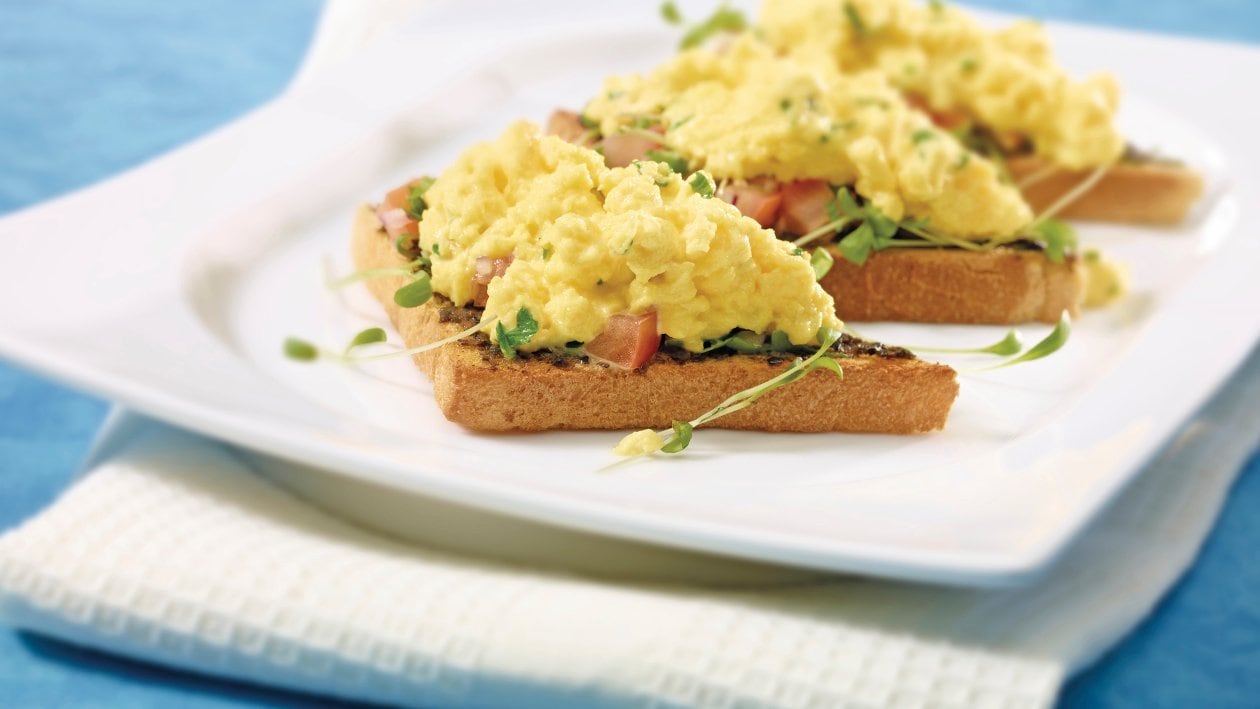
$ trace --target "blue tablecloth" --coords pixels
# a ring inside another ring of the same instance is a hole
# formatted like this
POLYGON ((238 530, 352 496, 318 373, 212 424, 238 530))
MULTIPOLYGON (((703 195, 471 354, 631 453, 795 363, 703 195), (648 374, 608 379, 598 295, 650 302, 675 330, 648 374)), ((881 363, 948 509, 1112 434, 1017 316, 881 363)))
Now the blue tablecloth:
MULTIPOLYGON (((301 60, 321 5, 317 0, 238 0, 210 3, 162 3, 151 0, 62 0, 28 3, 0 2, 0 214, 97 181, 208 131, 278 94, 301 60)), ((1260 701, 1260 573, 1255 550, 1260 537, 1260 456, 1254 456, 1235 488, 1221 520, 1196 565, 1147 622, 1092 669, 1071 681, 1061 699, 1062 706, 1256 706, 1260 701)), ((163 670, 111 657, 31 635, 0 628, 0 706, 328 706, 325 701, 163 670)), ((109 405, 22 371, 0 360, 0 530, 10 528, 48 504, 70 479, 109 405)), ((1247 0, 1207 0, 1191 5, 1180 0, 983 0, 977 4, 1036 15, 1250 42, 1260 41, 1260 4, 1247 0)), ((92 215, 82 215, 80 229, 92 229, 92 215)), ((51 278, 57 265, 42 264, 51 278)))

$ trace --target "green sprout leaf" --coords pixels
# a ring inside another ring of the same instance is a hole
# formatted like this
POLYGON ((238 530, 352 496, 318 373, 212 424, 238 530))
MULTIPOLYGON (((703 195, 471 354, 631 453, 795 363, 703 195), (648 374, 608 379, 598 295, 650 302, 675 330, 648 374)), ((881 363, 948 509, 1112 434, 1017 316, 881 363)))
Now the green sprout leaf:
POLYGON ((844 375, 843 369, 837 360, 830 357, 822 357, 814 362, 811 369, 826 369, 836 374, 839 378, 843 379, 844 375))
POLYGON ((423 177, 410 187, 408 191, 406 211, 411 218, 418 220, 422 217, 424 211, 427 207, 425 196, 428 190, 431 188, 435 181, 433 177, 423 177))
POLYGON ((418 242, 419 236, 415 234, 401 233, 395 240, 395 248, 398 253, 409 258, 414 258, 422 255, 420 251, 418 242))
POLYGON ((670 0, 666 0, 660 7, 660 12, 662 17, 668 24, 678 26, 683 23, 683 18, 676 4, 670 0))
POLYGON ((694 430, 693 424, 686 422, 674 421, 672 425, 673 435, 661 448, 661 452, 668 453, 677 453, 687 448, 691 441, 694 430))
POLYGON ((911 137, 912 141, 916 146, 924 142, 936 138, 936 132, 931 129, 924 128, 914 131, 911 137))
POLYGON ((985 348, 977 350, 977 352, 987 354, 993 354, 1001 356, 1006 356, 1015 354, 1019 352, 1022 346, 1022 341, 1017 330, 1012 328, 1007 333, 1003 339, 985 348))
POLYGON ((869 223, 864 222, 856 229, 847 235, 838 242, 838 248, 845 259, 859 266, 865 263, 874 249, 875 235, 869 223))
POLYGON ((816 281, 821 281, 826 274, 830 271, 834 264, 834 259, 829 252, 827 248, 824 246, 815 249, 812 254, 810 260, 810 264, 813 270, 816 281))
POLYGON ((1054 263, 1064 263, 1067 251, 1076 247, 1078 242, 1077 236, 1074 229, 1070 225, 1055 219, 1045 219, 1034 224, 1031 230, 1036 237, 1045 243, 1045 253, 1047 258, 1054 263))
POLYGON ((890 219, 872 205, 868 204, 866 208, 867 216, 867 222, 871 227, 874 237, 874 245, 877 250, 886 246, 888 241, 894 237, 899 229, 899 225, 890 219))
POLYGON ((705 198, 712 198, 715 193, 715 186, 713 181, 705 172, 696 172, 691 178, 688 183, 696 193, 705 198))
POLYGON ((681 175, 687 174, 688 170, 688 162, 681 154, 676 151, 655 149, 646 151, 645 157, 650 160, 662 163, 669 167, 672 171, 681 175))
POLYGON ((283 347, 283 352, 286 357, 295 361, 308 362, 316 360, 319 356, 319 349, 314 345, 306 341, 297 338, 289 337, 284 340, 283 347))
POLYGON ((402 308, 412 308, 417 307, 429 301, 433 293, 429 274, 423 270, 415 274, 415 280, 394 292, 393 301, 402 308))
POLYGON ((506 329, 501 321, 496 324, 496 333, 500 350, 506 358, 513 359, 517 357, 517 348, 526 344, 537 334, 539 327, 537 322, 527 308, 523 307, 517 312, 516 325, 511 330, 506 329))
POLYGON ((774 351, 785 352, 791 350, 793 346, 786 332, 780 330, 776 330, 770 335, 769 350, 774 351))
POLYGON ((1066 310, 1064 311, 1057 325, 1047 336, 1019 356, 984 369, 998 369, 1021 363, 1032 361, 1046 357, 1061 349, 1068 340, 1070 335, 1070 318, 1066 310))
POLYGON ((858 205, 852 193, 848 187, 841 187, 837 192, 836 198, 845 215, 853 219, 863 218, 864 214, 862 208, 858 205))
POLYGON ((847 0, 844 4, 844 12, 856 35, 860 38, 864 38, 869 36, 869 30, 856 7, 852 3, 847 0))
POLYGON ((906 348, 919 352, 949 353, 962 354, 991 354, 1001 356, 1007 356, 1017 354, 1022 349, 1022 342, 1019 332, 1012 327, 1001 340, 990 345, 976 348, 951 348, 921 347, 911 346, 906 348))
POLYGON ((739 10, 724 4, 719 6, 709 18, 688 30, 683 37, 680 43, 680 49, 685 50, 693 48, 702 44, 715 34, 725 31, 737 32, 745 30, 748 26, 748 22, 743 13, 739 10))
POLYGON ((734 351, 745 353, 760 352, 763 347, 762 338, 758 337, 754 334, 745 331, 724 339, 720 341, 719 347, 724 346, 734 351))
POLYGON ((346 354, 357 347, 384 342, 387 340, 387 334, 381 327, 374 327, 363 330, 355 335, 345 349, 346 354))
POLYGON ((828 201, 825 208, 828 218, 831 222, 836 222, 846 217, 841 212, 838 195, 840 190, 847 191, 847 189, 842 187, 831 200, 828 201))

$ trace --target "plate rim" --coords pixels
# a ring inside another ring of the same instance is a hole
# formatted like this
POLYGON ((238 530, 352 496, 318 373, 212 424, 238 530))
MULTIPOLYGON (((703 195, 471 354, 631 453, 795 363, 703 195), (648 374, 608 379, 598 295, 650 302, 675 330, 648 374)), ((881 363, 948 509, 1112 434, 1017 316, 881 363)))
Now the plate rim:
MULTIPOLYGON (((212 410, 199 410, 197 404, 145 390, 141 382, 115 381, 57 352, 30 346, 15 333, 0 330, 0 352, 30 368, 83 389, 105 394, 143 412, 216 435, 308 463, 334 463, 342 474, 364 477, 385 484, 562 526, 608 534, 609 530, 592 524, 608 516, 595 513, 596 521, 572 508, 569 522, 543 517, 558 506, 554 499, 530 515, 515 507, 523 493, 519 490, 510 495, 494 494, 493 485, 481 480, 464 481, 464 486, 432 485, 441 473, 434 470, 424 481, 397 476, 382 466, 361 467, 363 461, 338 455, 339 447, 320 444, 294 454, 290 449, 301 429, 256 427, 259 422, 227 416, 212 410)), ((1041 548, 1019 558, 977 558, 961 564, 956 553, 947 568, 922 562, 907 573, 904 559, 891 570, 882 558, 863 558, 850 549, 841 566, 783 554, 784 546, 811 554, 828 554, 789 538, 746 550, 749 558, 902 578, 925 579, 924 570, 931 570, 930 580, 985 585, 1023 582, 1050 564, 1086 526, 1086 522, 1139 474, 1143 462, 1156 454, 1171 432, 1191 420, 1215 389, 1228 379, 1223 373, 1211 387, 1196 392, 1185 417, 1165 422, 1159 442, 1147 446, 1127 466, 1129 473, 1115 477, 1104 492, 1095 496, 1066 534, 1046 541, 1041 548)), ((194 159, 196 150, 221 140, 225 131, 216 131, 163 157, 127 171, 107 181, 45 203, 22 209, 0 220, 0 229, 51 216, 85 198, 98 199, 126 193, 127 184, 152 172, 155 165, 169 160, 194 159)), ((717 553, 729 553, 729 543, 717 543, 692 525, 688 533, 694 535, 686 544, 668 536, 677 530, 659 529, 660 534, 647 534, 643 528, 630 535, 625 529, 611 534, 717 553)), ((1213 362, 1231 374, 1242 362, 1260 334, 1253 325, 1251 334, 1231 341, 1229 351, 1213 362)), ((1232 245, 1244 253, 1259 253, 1254 246, 1248 251, 1237 235, 1184 286, 1185 292, 1221 267, 1221 255, 1232 245)), ((231 130, 246 130, 257 118, 257 111, 229 125, 231 130)), ((283 96, 261 111, 283 108, 289 99, 283 96)), ((725 541, 732 538, 731 529, 711 531, 725 541)), ((737 539, 746 545, 758 540, 737 539)), ((577 507, 590 508, 588 500, 577 507)), ((1182 293, 1178 302, 1190 297, 1182 293)))

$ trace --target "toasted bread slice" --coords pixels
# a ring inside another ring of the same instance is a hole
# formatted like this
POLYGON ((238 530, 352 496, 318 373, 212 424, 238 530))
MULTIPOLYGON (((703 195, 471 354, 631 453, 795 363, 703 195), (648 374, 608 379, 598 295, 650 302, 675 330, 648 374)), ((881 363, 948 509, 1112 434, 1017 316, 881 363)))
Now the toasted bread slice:
MULTIPOLYGON (((1121 162, 1109 169, 1099 182, 1056 215, 1063 218, 1157 225, 1174 225, 1182 221, 1203 191, 1203 179, 1201 175, 1178 163, 1145 160, 1138 162, 1121 162)), ((1022 156, 1007 159, 1007 167, 1016 185, 1031 175, 1043 174, 1044 176, 1020 190, 1035 213, 1044 210, 1087 178, 1090 171, 1075 171, 1061 170, 1045 173, 1047 163, 1034 156, 1022 156)))
MULTIPOLYGON (((575 356, 542 353, 506 360, 484 336, 476 336, 415 356, 416 365, 433 381, 436 403, 448 419, 472 430, 494 432, 563 429, 609 429, 666 428, 675 420, 691 420, 733 394, 764 382, 790 366, 790 357, 781 355, 737 354, 688 357, 659 353, 643 369, 623 370, 575 356)), ((850 339, 846 346, 850 356, 841 360, 844 380, 827 371, 816 371, 800 381, 770 392, 753 406, 714 421, 714 427, 770 431, 913 433, 942 429, 958 389, 955 372, 948 366, 921 361, 903 351, 850 339)), ((406 280, 402 276, 372 279, 367 283, 410 348, 457 333, 475 322, 479 312, 431 301, 418 308, 400 309, 391 296, 406 280)), ((352 243, 353 259, 359 269, 394 267, 404 264, 369 206, 356 213, 352 243)))
POLYGON ((1051 262, 1041 251, 1004 247, 982 252, 953 249, 893 249, 873 253, 862 267, 851 263, 832 247, 835 263, 820 284, 833 296, 839 317, 848 321, 901 321, 976 324, 1013 324, 1028 322, 1056 323, 1065 309, 1072 317, 1078 313, 1084 293, 1084 281, 1078 257, 1069 256, 1061 263, 1051 262))

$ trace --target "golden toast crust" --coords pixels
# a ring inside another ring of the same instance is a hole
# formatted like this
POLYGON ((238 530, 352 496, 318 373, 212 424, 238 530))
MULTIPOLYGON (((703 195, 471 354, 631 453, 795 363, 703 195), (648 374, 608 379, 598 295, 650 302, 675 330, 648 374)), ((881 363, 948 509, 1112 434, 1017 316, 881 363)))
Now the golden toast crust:
POLYGON ((1078 313, 1084 293, 1083 271, 1075 257, 1069 257, 1062 263, 1053 263, 1040 251, 999 248, 982 252, 953 249, 894 249, 873 253, 862 267, 849 262, 833 247, 834 265, 820 283, 834 298, 838 315, 845 321, 899 321, 977 324, 1013 324, 1036 321, 1055 324, 1065 310, 1074 317, 1078 313))

